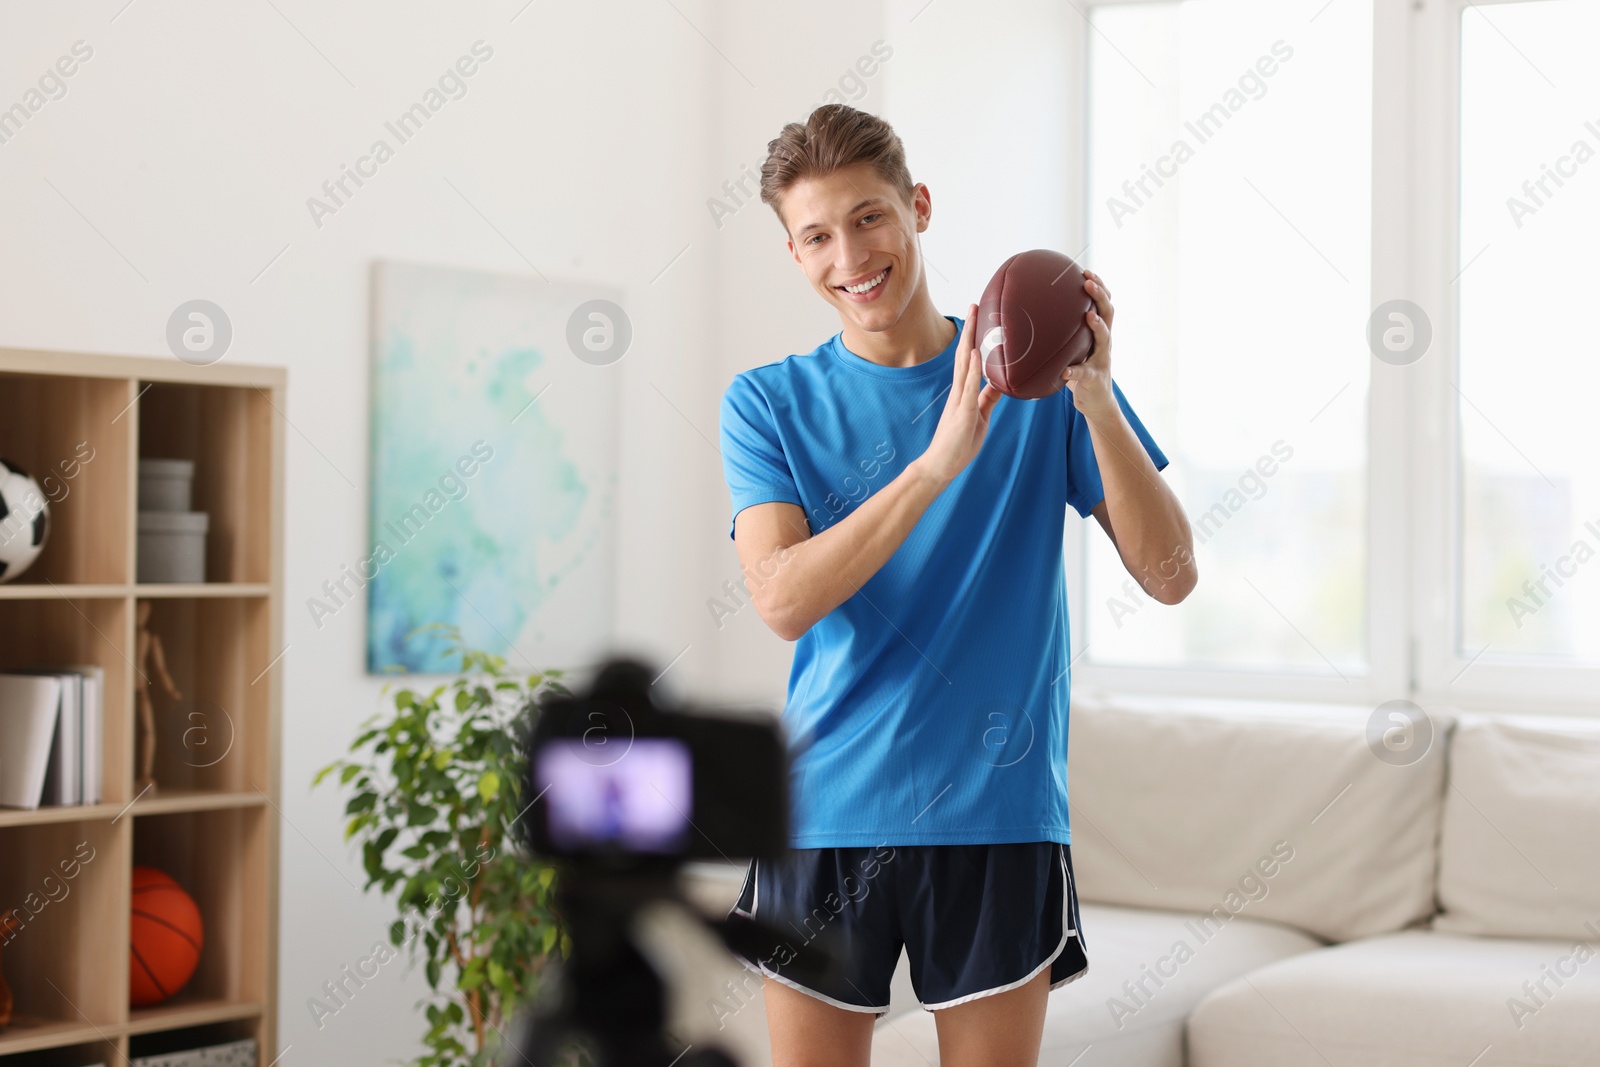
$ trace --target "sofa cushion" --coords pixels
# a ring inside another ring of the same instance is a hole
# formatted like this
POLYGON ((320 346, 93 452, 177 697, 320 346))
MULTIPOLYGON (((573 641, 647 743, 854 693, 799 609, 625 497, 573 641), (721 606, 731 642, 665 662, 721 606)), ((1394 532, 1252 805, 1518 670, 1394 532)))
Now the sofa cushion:
MULTIPOLYGON (((1275 924, 1239 918, 1219 928, 1210 928, 1196 915, 1083 903, 1080 908, 1082 935, 1090 963, 1088 972, 1051 993, 1040 1063, 1100 1067, 1184 1067, 1183 1032, 1185 1017, 1199 1000, 1217 986, 1272 961, 1319 948, 1320 943, 1301 932, 1275 924)), ((919 1007, 905 1013, 892 1013, 875 1029, 872 1059, 874 1067, 924 1067, 938 1062, 935 1016, 919 1007)))
POLYGON ((1285 959, 1222 986, 1200 1002, 1188 1023, 1189 1067, 1505 1067, 1512 1064, 1589 1067, 1600 1062, 1600 946, 1562 941, 1477 938, 1414 930, 1337 946, 1285 959))
POLYGON ((1370 707, 1165 699, 1088 694, 1074 697, 1069 755, 1072 846, 1081 899, 1214 914, 1220 922, 1235 914, 1290 924, 1334 942, 1393 931, 1431 915, 1448 716, 1424 717, 1408 737, 1403 730, 1382 738, 1396 721, 1370 707))
POLYGON ((1443 913, 1434 919, 1435 930, 1517 937, 1600 938, 1600 730, 1600 720, 1462 715, 1451 748, 1449 783, 1444 802, 1438 894, 1443 913))

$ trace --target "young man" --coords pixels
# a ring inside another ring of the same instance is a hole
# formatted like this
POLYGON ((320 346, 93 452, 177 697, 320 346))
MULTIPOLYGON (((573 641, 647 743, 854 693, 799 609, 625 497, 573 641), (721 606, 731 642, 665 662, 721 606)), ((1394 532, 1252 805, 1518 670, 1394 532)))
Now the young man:
POLYGON ((1111 294, 1089 273, 1094 354, 1064 374, 1064 390, 1035 402, 1005 397, 984 380, 970 320, 939 315, 929 298, 918 236, 931 222, 930 190, 910 180, 900 139, 884 121, 844 105, 824 105, 770 142, 760 190, 786 230, 789 251, 816 293, 838 311, 843 330, 813 351, 738 374, 721 401, 721 445, 733 509, 732 534, 762 620, 796 647, 783 716, 793 751, 793 851, 780 863, 753 863, 737 908, 846 957, 844 973, 827 988, 812 988, 785 971, 781 956, 745 962, 761 972, 776 1067, 864 1065, 903 944, 919 1002, 935 1012, 943 1067, 1036 1064, 1048 991, 1087 972, 1070 857, 1066 774, 1069 647, 1062 551, 1064 507, 1095 517, 1153 599, 1176 605, 1196 584, 1189 522, 1158 473, 1168 462, 1111 380, 1111 294))

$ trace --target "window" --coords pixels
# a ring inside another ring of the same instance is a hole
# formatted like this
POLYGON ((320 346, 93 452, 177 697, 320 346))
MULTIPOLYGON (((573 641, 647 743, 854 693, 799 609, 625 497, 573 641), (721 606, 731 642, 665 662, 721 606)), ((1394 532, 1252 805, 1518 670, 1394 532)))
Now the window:
POLYGON ((1165 476, 1191 516, 1202 583, 1179 609, 1160 607, 1134 590, 1112 546, 1095 531, 1068 539, 1076 671, 1080 684, 1209 694, 1376 701, 1397 697, 1467 706, 1593 710, 1600 665, 1600 472, 1592 462, 1600 357, 1591 320, 1600 301, 1600 69, 1587 53, 1600 37, 1600 4, 1586 0, 1098 0, 1075 28, 1084 55, 1082 257, 1106 277, 1118 305, 1114 375, 1173 462, 1165 476))
POLYGON ((1600 5, 1588 0, 1542 0, 1465 9, 1461 18, 1461 179, 1459 292, 1460 618, 1458 653, 1499 658, 1560 659, 1600 664, 1600 470, 1596 466, 1595 404, 1600 398, 1600 357, 1594 323, 1600 276, 1594 241, 1600 234, 1600 76, 1591 53, 1600 36, 1600 5))
POLYGON ((1366 505, 1368 353, 1360 331, 1370 309, 1371 7, 1359 0, 1340 0, 1308 23, 1308 10, 1276 0, 1191 0, 1187 2, 1102 5, 1091 9, 1087 69, 1087 259, 1106 278, 1117 305, 1113 374, 1173 462, 1166 474, 1191 518, 1203 581, 1179 612, 1158 607, 1139 592, 1107 540, 1093 536, 1087 554, 1085 651, 1091 664, 1293 669, 1332 676, 1360 675, 1366 662, 1366 505))

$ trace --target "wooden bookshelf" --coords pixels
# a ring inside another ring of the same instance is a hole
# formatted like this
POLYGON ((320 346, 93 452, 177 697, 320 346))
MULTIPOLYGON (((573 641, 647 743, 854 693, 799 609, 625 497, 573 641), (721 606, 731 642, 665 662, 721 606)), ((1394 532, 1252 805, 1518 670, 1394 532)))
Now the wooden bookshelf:
POLYGON ((103 803, 32 811, 0 808, 0 913, 18 907, 87 842, 94 857, 0 952, 16 1004, 12 1025, 0 1033, 0 1065, 116 1063, 175 1042, 257 1039, 262 1067, 276 1055, 281 699, 283 490, 285 371, 224 362, 199 368, 179 361, 0 348, 0 453, 42 481, 53 474, 50 541, 34 566, 0 589, 0 669, 89 662, 104 669, 103 803), (128 1002, 130 885, 134 865, 156 866, 174 877, 198 902, 207 930, 200 964, 187 986, 164 1005, 131 1011, 128 1002), (137 463, 140 457, 194 460, 193 509, 210 514, 205 584, 141 584, 136 581, 137 463), (154 792, 136 795, 136 616, 141 602, 151 603, 151 630, 161 637, 182 702, 155 693, 158 741, 154 792), (86 446, 94 455, 64 477, 86 446))

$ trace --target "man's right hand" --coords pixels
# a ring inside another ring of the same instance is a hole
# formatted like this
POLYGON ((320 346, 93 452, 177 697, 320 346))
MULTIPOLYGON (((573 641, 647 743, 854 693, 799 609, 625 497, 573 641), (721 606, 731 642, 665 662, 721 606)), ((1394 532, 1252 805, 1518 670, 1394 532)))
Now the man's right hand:
POLYGON ((932 440, 925 452, 911 463, 944 486, 953 480, 976 456, 986 435, 992 410, 1003 395, 993 383, 984 384, 982 356, 974 348, 975 322, 979 307, 969 305, 954 361, 952 384, 932 440))
POLYGON ((978 307, 971 304, 957 348, 951 388, 931 442, 922 455, 837 522, 812 535, 803 508, 783 500, 750 505, 735 518, 735 542, 745 575, 761 576, 752 586, 752 600, 764 622, 784 640, 794 641, 864 586, 900 547, 928 507, 977 454, 987 431, 990 413, 1002 395, 995 385, 983 385, 981 357, 972 348, 978 307))

